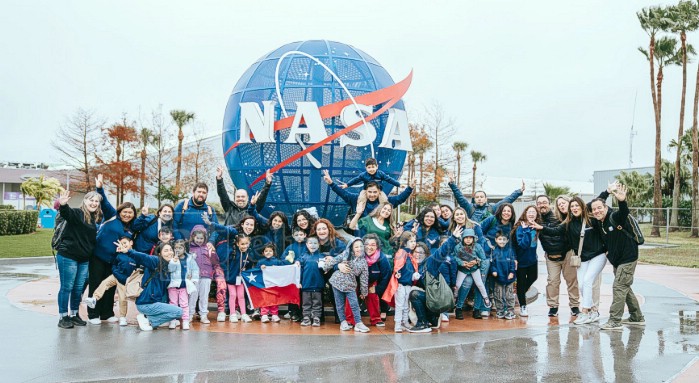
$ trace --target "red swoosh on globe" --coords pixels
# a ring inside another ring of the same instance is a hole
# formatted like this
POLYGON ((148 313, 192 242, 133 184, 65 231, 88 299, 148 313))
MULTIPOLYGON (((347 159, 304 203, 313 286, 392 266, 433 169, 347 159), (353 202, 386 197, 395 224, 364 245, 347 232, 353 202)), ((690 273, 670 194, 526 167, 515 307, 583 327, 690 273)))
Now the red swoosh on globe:
MULTIPOLYGON (((372 120, 386 111, 401 99, 411 84, 413 72, 411 71, 407 77, 394 85, 369 93, 355 97, 355 101, 359 104, 371 105, 372 106, 385 103, 380 109, 365 118, 367 122, 372 120)), ((360 121, 334 133, 321 141, 312 145, 290 157, 270 169, 271 174, 275 172, 325 144, 332 141, 362 125, 364 121, 360 121)), ((349 98, 335 103, 319 107, 320 114, 322 119, 338 116, 343 108, 353 103, 349 98)), ((275 122, 274 127, 275 131, 277 131, 290 128, 293 122, 294 116, 290 116, 275 122)), ((266 177, 264 172, 249 185, 253 186, 266 177)), ((239 142, 235 142, 224 154, 224 157, 238 146, 239 142)))

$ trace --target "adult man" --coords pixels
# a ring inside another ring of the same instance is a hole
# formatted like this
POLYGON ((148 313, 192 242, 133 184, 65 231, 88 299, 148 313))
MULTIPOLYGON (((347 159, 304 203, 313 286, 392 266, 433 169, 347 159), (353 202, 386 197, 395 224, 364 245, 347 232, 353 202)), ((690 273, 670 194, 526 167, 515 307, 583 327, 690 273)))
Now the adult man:
POLYGON ((206 200, 208 195, 208 185, 199 181, 194 187, 192 197, 182 201, 177 204, 174 210, 174 230, 175 238, 188 240, 192 229, 197 225, 204 225, 208 227, 202 219, 202 214, 207 213, 212 222, 217 222, 216 212, 213 208, 206 204, 206 200))
POLYGON ((608 250, 607 258, 614 268, 613 299, 610 309, 610 317, 607 323, 600 326, 601 330, 622 330, 622 323, 640 325, 645 325, 645 320, 636 297, 631 287, 638 258, 638 245, 632 233, 632 229, 627 221, 629 212, 626 200, 627 190, 626 185, 620 185, 612 191, 618 202, 619 207, 618 211, 613 211, 605 204, 604 200, 596 199, 591 202, 592 213, 595 219, 594 224, 595 229, 599 230, 608 250), (622 320, 625 303, 628 308, 630 318, 622 320))
MULTIPOLYGON (((542 231, 539 235, 539 239, 546 255, 546 264, 548 275, 546 290, 547 303, 550 308, 547 316, 554 317, 558 316, 559 298, 559 291, 561 280, 561 273, 566 282, 569 299, 569 306, 571 310, 571 315, 577 316, 579 312, 579 292, 577 280, 577 271, 575 267, 571 266, 570 261, 573 252, 569 245, 565 235, 550 235, 546 234, 542 231)), ((550 200, 548 196, 541 195, 536 198, 536 206, 542 219, 542 225, 548 227, 554 228, 561 224, 560 220, 556 217, 550 207, 550 200)))
MULTIPOLYGON (((379 204, 379 196, 381 193, 381 185, 372 181, 365 184, 365 188, 367 201, 366 202, 366 206, 361 216, 364 217, 371 213, 379 204)), ((324 170, 324 180, 331 188, 338 195, 348 204, 354 209, 356 209, 359 193, 353 193, 343 189, 334 183, 327 170, 324 170)), ((409 186, 402 192, 397 195, 392 196, 388 196, 388 202, 395 207, 406 201, 411 194, 416 183, 416 181, 412 180, 409 186)))
MULTIPOLYGON (((218 165, 216 174, 217 192, 225 213, 224 225, 229 226, 233 226, 238 224, 242 218, 246 215, 249 204, 249 196, 247 190, 242 188, 236 190, 234 194, 234 202, 231 202, 223 180, 223 167, 218 165)), ((264 207, 269 190, 274 176, 268 170, 266 173, 266 181, 255 204, 256 209, 259 213, 264 207)))
POLYGON ((474 221, 479 223, 495 213, 500 204, 505 203, 512 203, 518 198, 523 195, 525 188, 525 183, 523 179, 521 188, 516 190, 511 194, 495 204, 490 204, 487 199, 486 193, 482 190, 476 191, 473 199, 473 203, 469 202, 463 195, 456 184, 455 185, 453 176, 451 176, 448 184, 452 191, 459 206, 465 209, 469 218, 474 221))

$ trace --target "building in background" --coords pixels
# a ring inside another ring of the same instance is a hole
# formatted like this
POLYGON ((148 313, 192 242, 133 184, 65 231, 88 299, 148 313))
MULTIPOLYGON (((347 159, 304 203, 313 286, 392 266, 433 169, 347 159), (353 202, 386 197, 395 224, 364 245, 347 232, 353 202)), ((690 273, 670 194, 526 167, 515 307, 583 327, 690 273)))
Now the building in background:
MULTIPOLYGON (((69 175, 74 171, 61 166, 43 163, 32 163, 18 162, 0 161, 0 200, 0 204, 11 205, 18 210, 30 210, 35 208, 36 201, 33 197, 23 194, 20 187, 23 182, 31 178, 42 176, 57 178, 64 187, 69 183, 69 175)), ((79 206, 81 202, 83 194, 78 195, 74 195, 69 204, 72 206, 79 206)))

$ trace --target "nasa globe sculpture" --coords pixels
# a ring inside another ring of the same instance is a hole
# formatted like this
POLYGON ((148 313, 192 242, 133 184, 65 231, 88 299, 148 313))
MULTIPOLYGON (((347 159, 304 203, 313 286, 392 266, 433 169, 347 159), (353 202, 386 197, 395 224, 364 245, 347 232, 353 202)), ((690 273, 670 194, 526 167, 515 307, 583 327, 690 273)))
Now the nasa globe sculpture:
MULTIPOLYGON (((222 136, 225 162, 234 185, 254 193, 263 186, 265 170, 271 169, 275 176, 263 215, 279 210, 291 217, 299 208, 315 208, 319 216, 327 218, 336 225, 342 224, 349 208, 323 180, 323 170, 328 170, 334 180, 346 181, 364 171, 364 159, 376 157, 380 169, 396 179, 400 178, 407 152, 412 150, 406 113, 402 99, 410 84, 412 73, 397 84, 377 61, 359 49, 337 42, 321 40, 288 43, 260 58, 246 70, 233 89, 226 108, 222 136)), ((388 195, 393 186, 383 183, 383 189, 388 195)), ((347 189, 358 194, 360 186, 347 189)))

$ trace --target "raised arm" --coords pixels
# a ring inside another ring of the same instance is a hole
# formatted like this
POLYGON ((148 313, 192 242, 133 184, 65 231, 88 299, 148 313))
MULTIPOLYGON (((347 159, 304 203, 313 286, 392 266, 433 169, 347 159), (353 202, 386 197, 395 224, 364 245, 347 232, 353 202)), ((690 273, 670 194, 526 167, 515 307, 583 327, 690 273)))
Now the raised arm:
POLYGON ((139 265, 147 268, 152 271, 156 270, 159 264, 159 259, 157 256, 153 256, 133 250, 128 250, 127 255, 132 259, 139 265))
POLYGON ((385 182, 386 182, 394 186, 399 187, 401 186, 400 182, 392 177, 388 174, 380 170, 377 170, 377 174, 378 178, 385 182))
POLYGON ((619 185, 613 192, 614 195, 618 202, 618 210, 612 213, 612 220, 618 225, 623 225, 626 221, 630 212, 626 201, 627 187, 624 185, 619 185))
MULTIPOLYGON (((247 209, 247 213, 253 217, 254 217, 257 222, 262 226, 267 225, 269 219, 259 214, 260 209, 262 208, 257 207, 259 202, 259 197, 257 201, 257 202, 253 204, 253 203, 249 204, 247 209)), ((264 207, 264 205, 261 206, 264 207)))
POLYGON ((500 201, 491 206, 493 207, 492 208, 493 212, 496 211, 499 206, 504 203, 514 203, 523 193, 523 189, 517 189, 512 193, 508 196, 504 198, 500 201))
POLYGON ((261 212, 265 205, 267 197, 271 187, 273 180, 273 175, 268 169, 266 172, 266 178, 265 183, 261 190, 259 191, 259 195, 255 203, 256 211, 261 212))
POLYGON ((351 193, 341 188, 334 183, 329 175, 328 170, 323 171, 325 181, 336 194, 348 204, 353 207, 357 205, 358 194, 351 193))
POLYGON ((216 181, 217 189, 217 193, 224 211, 229 211, 233 205, 231 201, 225 186, 223 179, 217 177, 216 181))
POLYGON ((474 205, 465 198, 460 190, 454 182, 450 180, 448 185, 452 191, 453 194, 458 205, 465 209, 468 216, 471 217, 475 210, 474 205))
POLYGON ((399 205, 403 203, 409 198, 413 191, 413 189, 412 185, 407 187, 404 191, 395 196, 389 196, 388 198, 388 202, 392 204, 394 207, 399 205))

